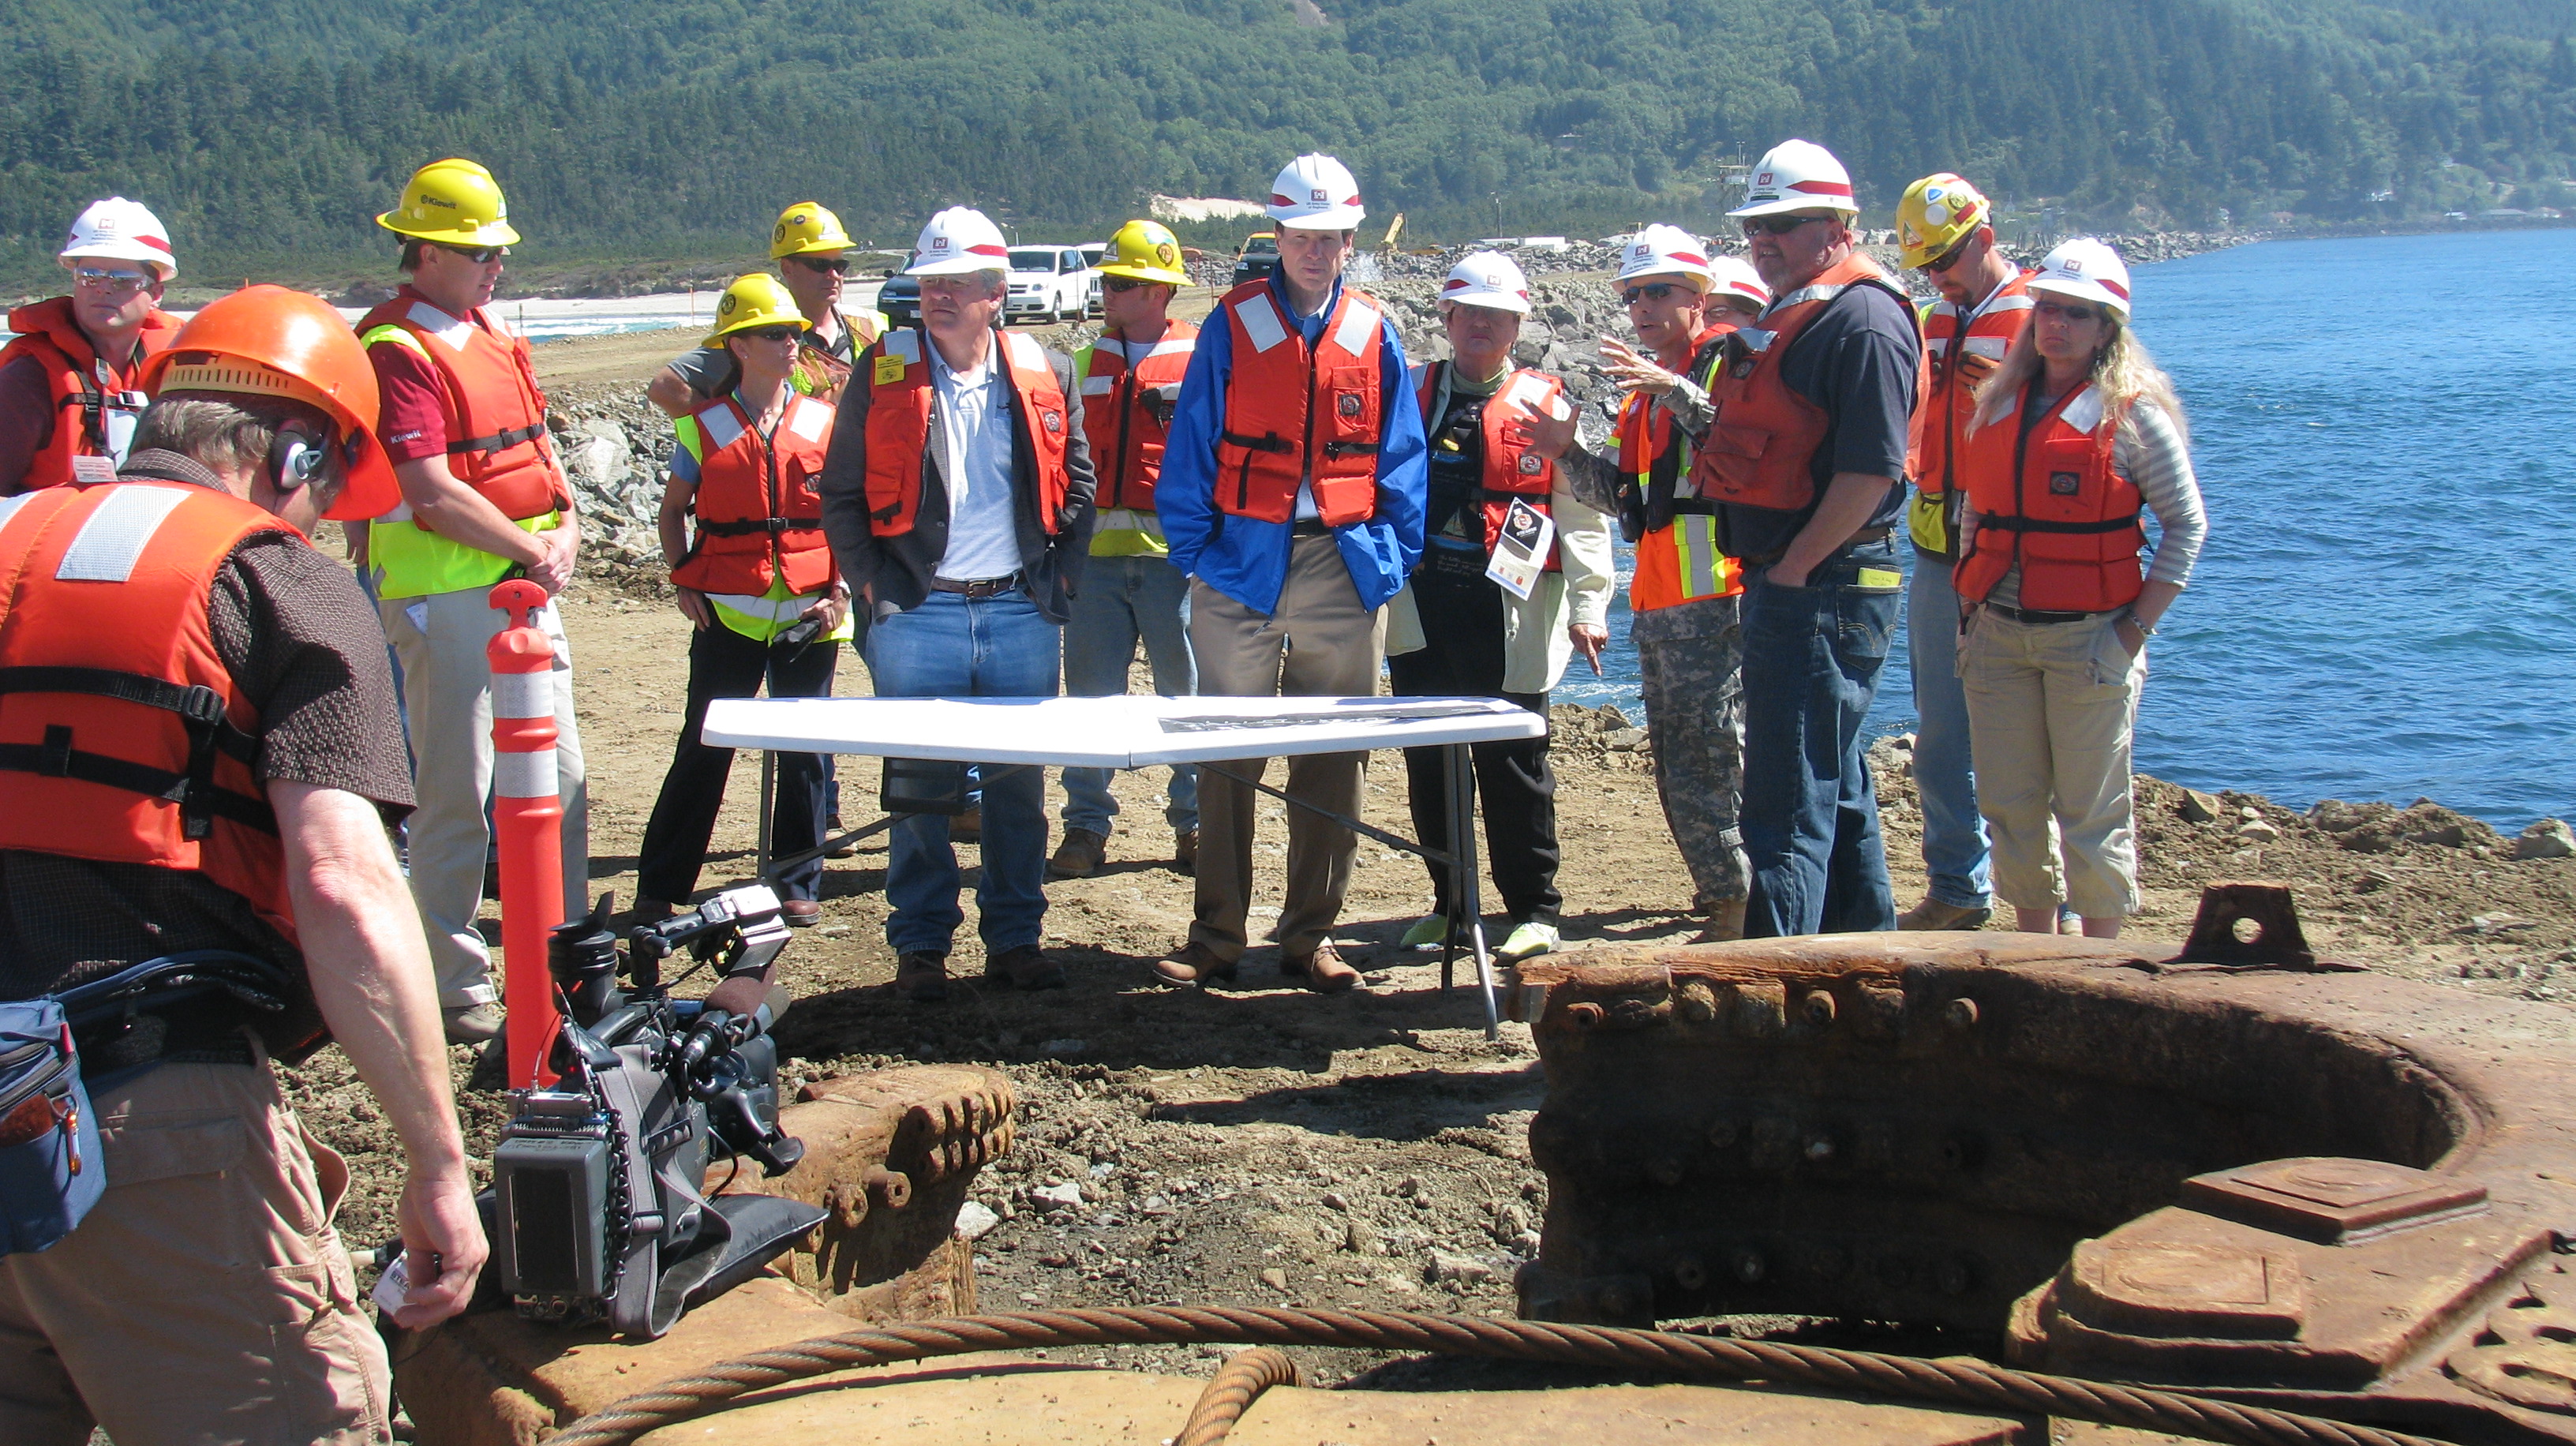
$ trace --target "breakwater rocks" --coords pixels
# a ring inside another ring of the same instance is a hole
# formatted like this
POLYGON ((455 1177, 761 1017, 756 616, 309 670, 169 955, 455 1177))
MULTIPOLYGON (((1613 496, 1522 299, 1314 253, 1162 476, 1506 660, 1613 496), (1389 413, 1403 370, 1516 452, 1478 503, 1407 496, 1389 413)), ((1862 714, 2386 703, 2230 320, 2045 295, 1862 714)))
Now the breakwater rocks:
POLYGON ((576 497, 584 529, 583 558, 587 568, 625 582, 658 584, 665 578, 657 526, 670 454, 676 445, 669 420, 643 398, 640 387, 568 387, 549 391, 548 427, 576 497))

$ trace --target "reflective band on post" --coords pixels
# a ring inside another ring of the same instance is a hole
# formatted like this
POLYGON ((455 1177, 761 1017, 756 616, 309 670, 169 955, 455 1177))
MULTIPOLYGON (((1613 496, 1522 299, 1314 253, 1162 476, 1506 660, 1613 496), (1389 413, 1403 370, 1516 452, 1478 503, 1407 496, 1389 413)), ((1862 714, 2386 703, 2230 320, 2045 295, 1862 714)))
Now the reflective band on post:
POLYGON ((541 752, 520 753, 496 752, 494 756, 494 790, 497 797, 518 799, 533 798, 554 798, 560 792, 555 750, 548 749, 541 752))
POLYGON ((491 681, 492 712, 496 719, 521 719, 551 717, 555 711, 551 669, 542 673, 493 673, 491 681))

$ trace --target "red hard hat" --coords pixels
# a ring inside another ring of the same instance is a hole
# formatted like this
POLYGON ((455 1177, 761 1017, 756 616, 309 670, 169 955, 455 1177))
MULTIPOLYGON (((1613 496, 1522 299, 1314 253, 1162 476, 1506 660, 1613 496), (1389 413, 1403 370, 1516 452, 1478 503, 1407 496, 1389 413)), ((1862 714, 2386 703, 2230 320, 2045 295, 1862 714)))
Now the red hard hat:
POLYGON ((336 520, 368 520, 394 508, 402 499, 389 462, 375 436, 380 401, 374 371, 352 328, 329 303, 318 297, 272 284, 244 288, 209 304, 181 329, 170 348, 146 362, 143 387, 155 396, 166 391, 212 391, 283 397, 319 408, 340 425, 350 474, 336 502, 323 516, 336 520))

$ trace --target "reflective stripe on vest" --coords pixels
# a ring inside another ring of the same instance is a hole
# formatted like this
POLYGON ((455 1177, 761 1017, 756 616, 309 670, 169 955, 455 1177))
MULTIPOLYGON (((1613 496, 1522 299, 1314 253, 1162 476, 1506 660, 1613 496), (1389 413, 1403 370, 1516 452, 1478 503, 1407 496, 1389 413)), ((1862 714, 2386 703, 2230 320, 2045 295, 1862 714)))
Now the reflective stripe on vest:
MULTIPOLYGON (((360 324, 363 344, 407 346, 439 372, 450 406, 447 463, 451 476, 485 498, 524 531, 548 531, 572 502, 545 429, 545 405, 525 340, 508 334, 496 320, 454 317, 416 296, 399 295, 371 312, 360 324)), ((437 536, 418 526, 405 506, 376 520, 370 528, 369 565, 379 576, 379 596, 398 599, 493 585, 509 573, 514 562, 437 536)))
MULTIPOLYGON (((871 389, 866 426, 866 493, 871 536, 886 537, 908 533, 916 526, 936 391, 921 329, 908 328, 886 334, 867 354, 871 389)), ((1070 484, 1065 462, 1070 422, 1069 405, 1043 348, 1033 339, 1018 333, 996 332, 996 343, 1016 405, 1015 445, 1033 449, 1032 471, 1040 487, 1035 509, 1044 531, 1052 536, 1063 529, 1070 484)))
POLYGON ((1957 473, 1961 442, 1977 407, 1975 390, 1998 367, 2028 321, 2033 302, 2025 287, 2031 273, 2019 272, 1996 289, 1969 318, 1962 337, 1958 307, 1945 300, 1931 307, 1922 322, 1927 373, 1910 428, 1908 471, 1917 491, 1909 504, 1909 532, 1919 549, 1944 558, 1955 554, 1960 492, 1957 473))
POLYGON ((2117 421, 2107 416, 2099 391, 2089 385, 2071 393, 2027 427, 2022 412, 2036 395, 2037 378, 2006 411, 1969 433, 1962 466, 1969 506, 1980 519, 1953 577, 1961 597, 1980 602, 2018 565, 2018 606, 2041 611, 2105 612, 2125 606, 2137 598, 2143 586, 2141 495, 2114 464, 2117 421))
POLYGON ((255 771, 257 714, 216 651, 208 610, 214 579, 238 546, 252 536, 293 532, 273 515, 227 494, 182 483, 131 482, 30 492, 0 504, 0 691, 0 848, 194 871, 242 898, 288 939, 294 934, 275 819, 255 771))
POLYGON ((1701 495, 1731 505, 1790 512, 1803 511, 1816 500, 1812 463, 1830 428, 1826 411, 1790 388, 1780 375, 1783 357, 1806 327, 1852 285, 1875 285, 1904 302, 1904 297, 1865 254, 1857 251, 1804 286, 1780 297, 1760 316, 1760 328, 1742 328, 1728 339, 1725 364, 1710 392, 1718 413, 1693 461, 1693 481, 1701 495))
POLYGON ((1233 352, 1216 452, 1215 502, 1220 511, 1282 524, 1292 519, 1301 485, 1309 485, 1321 520, 1337 528, 1374 516, 1376 464, 1381 440, 1383 383, 1378 356, 1383 317, 1374 300, 1345 286, 1311 355, 1300 332, 1281 312, 1266 280, 1238 286, 1220 302, 1232 331, 1233 352))
MULTIPOLYGON (((1743 591, 1739 562, 1719 549, 1714 505, 1695 495, 1683 480, 1690 475, 1692 447, 1688 436, 1644 394, 1631 394, 1623 405, 1618 424, 1619 466, 1635 496, 1643 534, 1636 541, 1630 603, 1633 611, 1649 611, 1713 597, 1734 596, 1743 591), (1659 474, 1666 479, 1662 498, 1655 496, 1659 474)), ((1722 326, 1703 333, 1696 343, 1691 369, 1705 388, 1725 356, 1721 340, 1734 329, 1722 326)))

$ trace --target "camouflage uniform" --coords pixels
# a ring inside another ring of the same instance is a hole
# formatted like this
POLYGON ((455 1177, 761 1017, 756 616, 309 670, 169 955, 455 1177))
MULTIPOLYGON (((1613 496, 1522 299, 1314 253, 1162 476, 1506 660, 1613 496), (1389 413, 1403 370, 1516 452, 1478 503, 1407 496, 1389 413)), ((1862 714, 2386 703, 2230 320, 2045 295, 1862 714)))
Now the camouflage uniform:
MULTIPOLYGON (((1738 821, 1743 786, 1744 706, 1741 678, 1743 651, 1739 596, 1729 595, 1631 613, 1631 639, 1637 644, 1648 735, 1656 766, 1656 783, 1668 826, 1695 884, 1694 912, 1708 913, 1721 902, 1748 898, 1751 876, 1738 821)), ((1630 541, 1637 540, 1644 510, 1632 480, 1621 475, 1614 460, 1577 445, 1559 460, 1577 499, 1620 518, 1630 541)), ((1670 400, 1678 422, 1691 433, 1703 432, 1708 416, 1704 393, 1685 379, 1670 400)))

